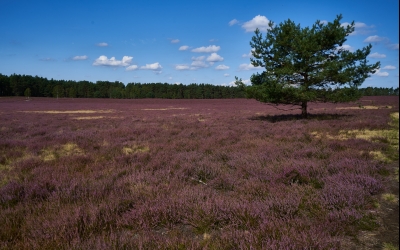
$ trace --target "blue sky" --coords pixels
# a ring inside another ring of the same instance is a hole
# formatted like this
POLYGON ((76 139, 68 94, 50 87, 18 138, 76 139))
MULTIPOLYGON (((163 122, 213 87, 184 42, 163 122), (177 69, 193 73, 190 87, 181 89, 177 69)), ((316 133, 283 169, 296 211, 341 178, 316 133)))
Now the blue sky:
POLYGON ((345 46, 350 50, 360 49, 370 43, 374 46, 368 59, 370 63, 381 61, 381 69, 375 74, 365 81, 362 87, 399 87, 399 0, 368 1, 364 0, 308 1, 267 1, 231 1, 205 0, 201 1, 159 0, 148 1, 136 0, 127 1, 83 0, 56 1, 38 0, 0 0, 0 74, 10 75, 14 73, 68 80, 88 80, 94 82, 99 80, 149 83, 153 82, 172 83, 207 83, 217 85, 231 85, 236 75, 247 82, 252 74, 263 70, 251 67, 249 56, 251 47, 249 43, 256 27, 264 31, 266 23, 270 20, 278 24, 289 18, 303 27, 310 26, 317 20, 326 21, 333 21, 338 14, 343 14, 343 23, 356 22, 355 32, 349 36, 345 46))

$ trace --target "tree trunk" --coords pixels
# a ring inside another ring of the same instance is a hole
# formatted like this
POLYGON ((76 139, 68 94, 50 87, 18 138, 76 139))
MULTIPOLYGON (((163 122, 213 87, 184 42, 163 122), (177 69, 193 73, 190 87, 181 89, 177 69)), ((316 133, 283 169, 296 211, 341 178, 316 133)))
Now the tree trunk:
POLYGON ((307 107, 307 102, 305 101, 303 101, 301 105, 302 114, 302 118, 306 118, 304 119, 308 118, 307 107))

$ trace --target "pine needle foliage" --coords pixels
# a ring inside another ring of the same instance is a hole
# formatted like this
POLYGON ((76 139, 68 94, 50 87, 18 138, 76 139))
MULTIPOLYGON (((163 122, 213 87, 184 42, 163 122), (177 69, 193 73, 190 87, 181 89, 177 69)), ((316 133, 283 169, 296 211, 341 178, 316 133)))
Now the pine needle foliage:
POLYGON ((380 67, 380 62, 369 64, 367 58, 371 51, 372 44, 352 52, 343 46, 350 34, 354 32, 355 26, 354 22, 346 26, 341 25, 342 15, 338 15, 334 21, 326 23, 318 20, 310 27, 303 28, 289 19, 276 26, 273 22, 269 22, 269 28, 264 39, 260 30, 256 29, 255 34, 250 42, 253 58, 250 59, 253 66, 265 68, 265 72, 253 74, 251 78, 251 86, 246 88, 247 97, 263 102, 273 104, 287 104, 301 107, 303 117, 307 118, 307 102, 346 102, 358 100, 361 96, 358 89, 365 80, 380 67))

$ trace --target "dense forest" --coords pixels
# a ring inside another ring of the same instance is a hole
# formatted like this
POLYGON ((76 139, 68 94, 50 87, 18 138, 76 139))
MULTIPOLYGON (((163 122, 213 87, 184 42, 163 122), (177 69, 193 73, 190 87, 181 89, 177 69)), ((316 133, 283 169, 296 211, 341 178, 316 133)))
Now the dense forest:
MULTIPOLYGON (((194 83, 187 85, 179 84, 157 83, 131 83, 125 84, 118 81, 113 82, 107 81, 96 81, 96 83, 88 81, 57 80, 44 78, 39 76, 21 75, 13 74, 9 76, 0 73, 0 96, 16 96, 39 97, 54 97, 61 98, 65 97, 74 98, 124 98, 129 99, 146 98, 183 99, 205 99, 238 98, 244 98, 245 96, 243 89, 233 86, 221 86, 203 83, 199 84, 194 83)), ((399 95, 399 88, 386 88, 369 87, 365 88, 361 88, 362 94, 366 96, 376 96, 399 95)))

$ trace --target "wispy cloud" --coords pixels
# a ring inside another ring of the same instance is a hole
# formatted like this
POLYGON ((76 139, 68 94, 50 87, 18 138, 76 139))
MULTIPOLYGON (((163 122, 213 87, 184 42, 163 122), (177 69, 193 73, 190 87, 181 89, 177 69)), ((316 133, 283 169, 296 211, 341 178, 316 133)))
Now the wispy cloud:
POLYGON ((88 56, 84 55, 82 56, 76 56, 71 59, 73 60, 87 60, 88 58, 88 56))
POLYGON ((398 43, 396 44, 387 44, 387 47, 390 49, 395 50, 399 50, 399 44, 398 43))
POLYGON ((268 25, 270 21, 265 16, 257 15, 252 20, 245 22, 242 26, 242 28, 244 28, 246 32, 254 32, 256 29, 257 28, 261 31, 265 32, 269 29, 269 25, 268 25))
POLYGON ((188 50, 189 48, 189 46, 185 45, 184 46, 180 46, 179 50, 182 51, 188 50))
POLYGON ((381 37, 376 35, 372 36, 370 36, 366 38, 363 42, 366 43, 373 43, 375 44, 382 43, 389 49, 394 50, 398 50, 399 48, 399 44, 392 44, 389 38, 385 37, 381 37))
POLYGON ((189 70, 190 68, 190 66, 186 64, 177 64, 179 65, 175 65, 175 69, 178 70, 189 70))
POLYGON ((173 39, 172 38, 171 43, 179 43, 181 41, 178 39, 173 39))
POLYGON ((133 71, 137 69, 138 69, 138 65, 131 65, 127 67, 126 70, 127 71, 133 71))
POLYGON ((236 19, 231 20, 228 24, 230 25, 228 26, 232 26, 238 23, 238 20, 236 19))
POLYGON ((207 47, 202 46, 204 47, 202 47, 196 48, 192 50, 192 52, 203 53, 209 53, 216 52, 220 50, 220 46, 211 45, 207 47))
POLYGON ((386 55, 384 54, 380 54, 376 52, 369 55, 370 58, 386 58, 386 55))
POLYGON ((396 69, 396 67, 392 65, 388 65, 384 67, 381 69, 392 70, 396 69))
POLYGON ((57 61, 53 58, 47 57, 45 58, 41 58, 40 61, 57 61))
POLYGON ((105 47, 109 46, 108 43, 104 42, 99 43, 95 44, 100 47, 105 47))

